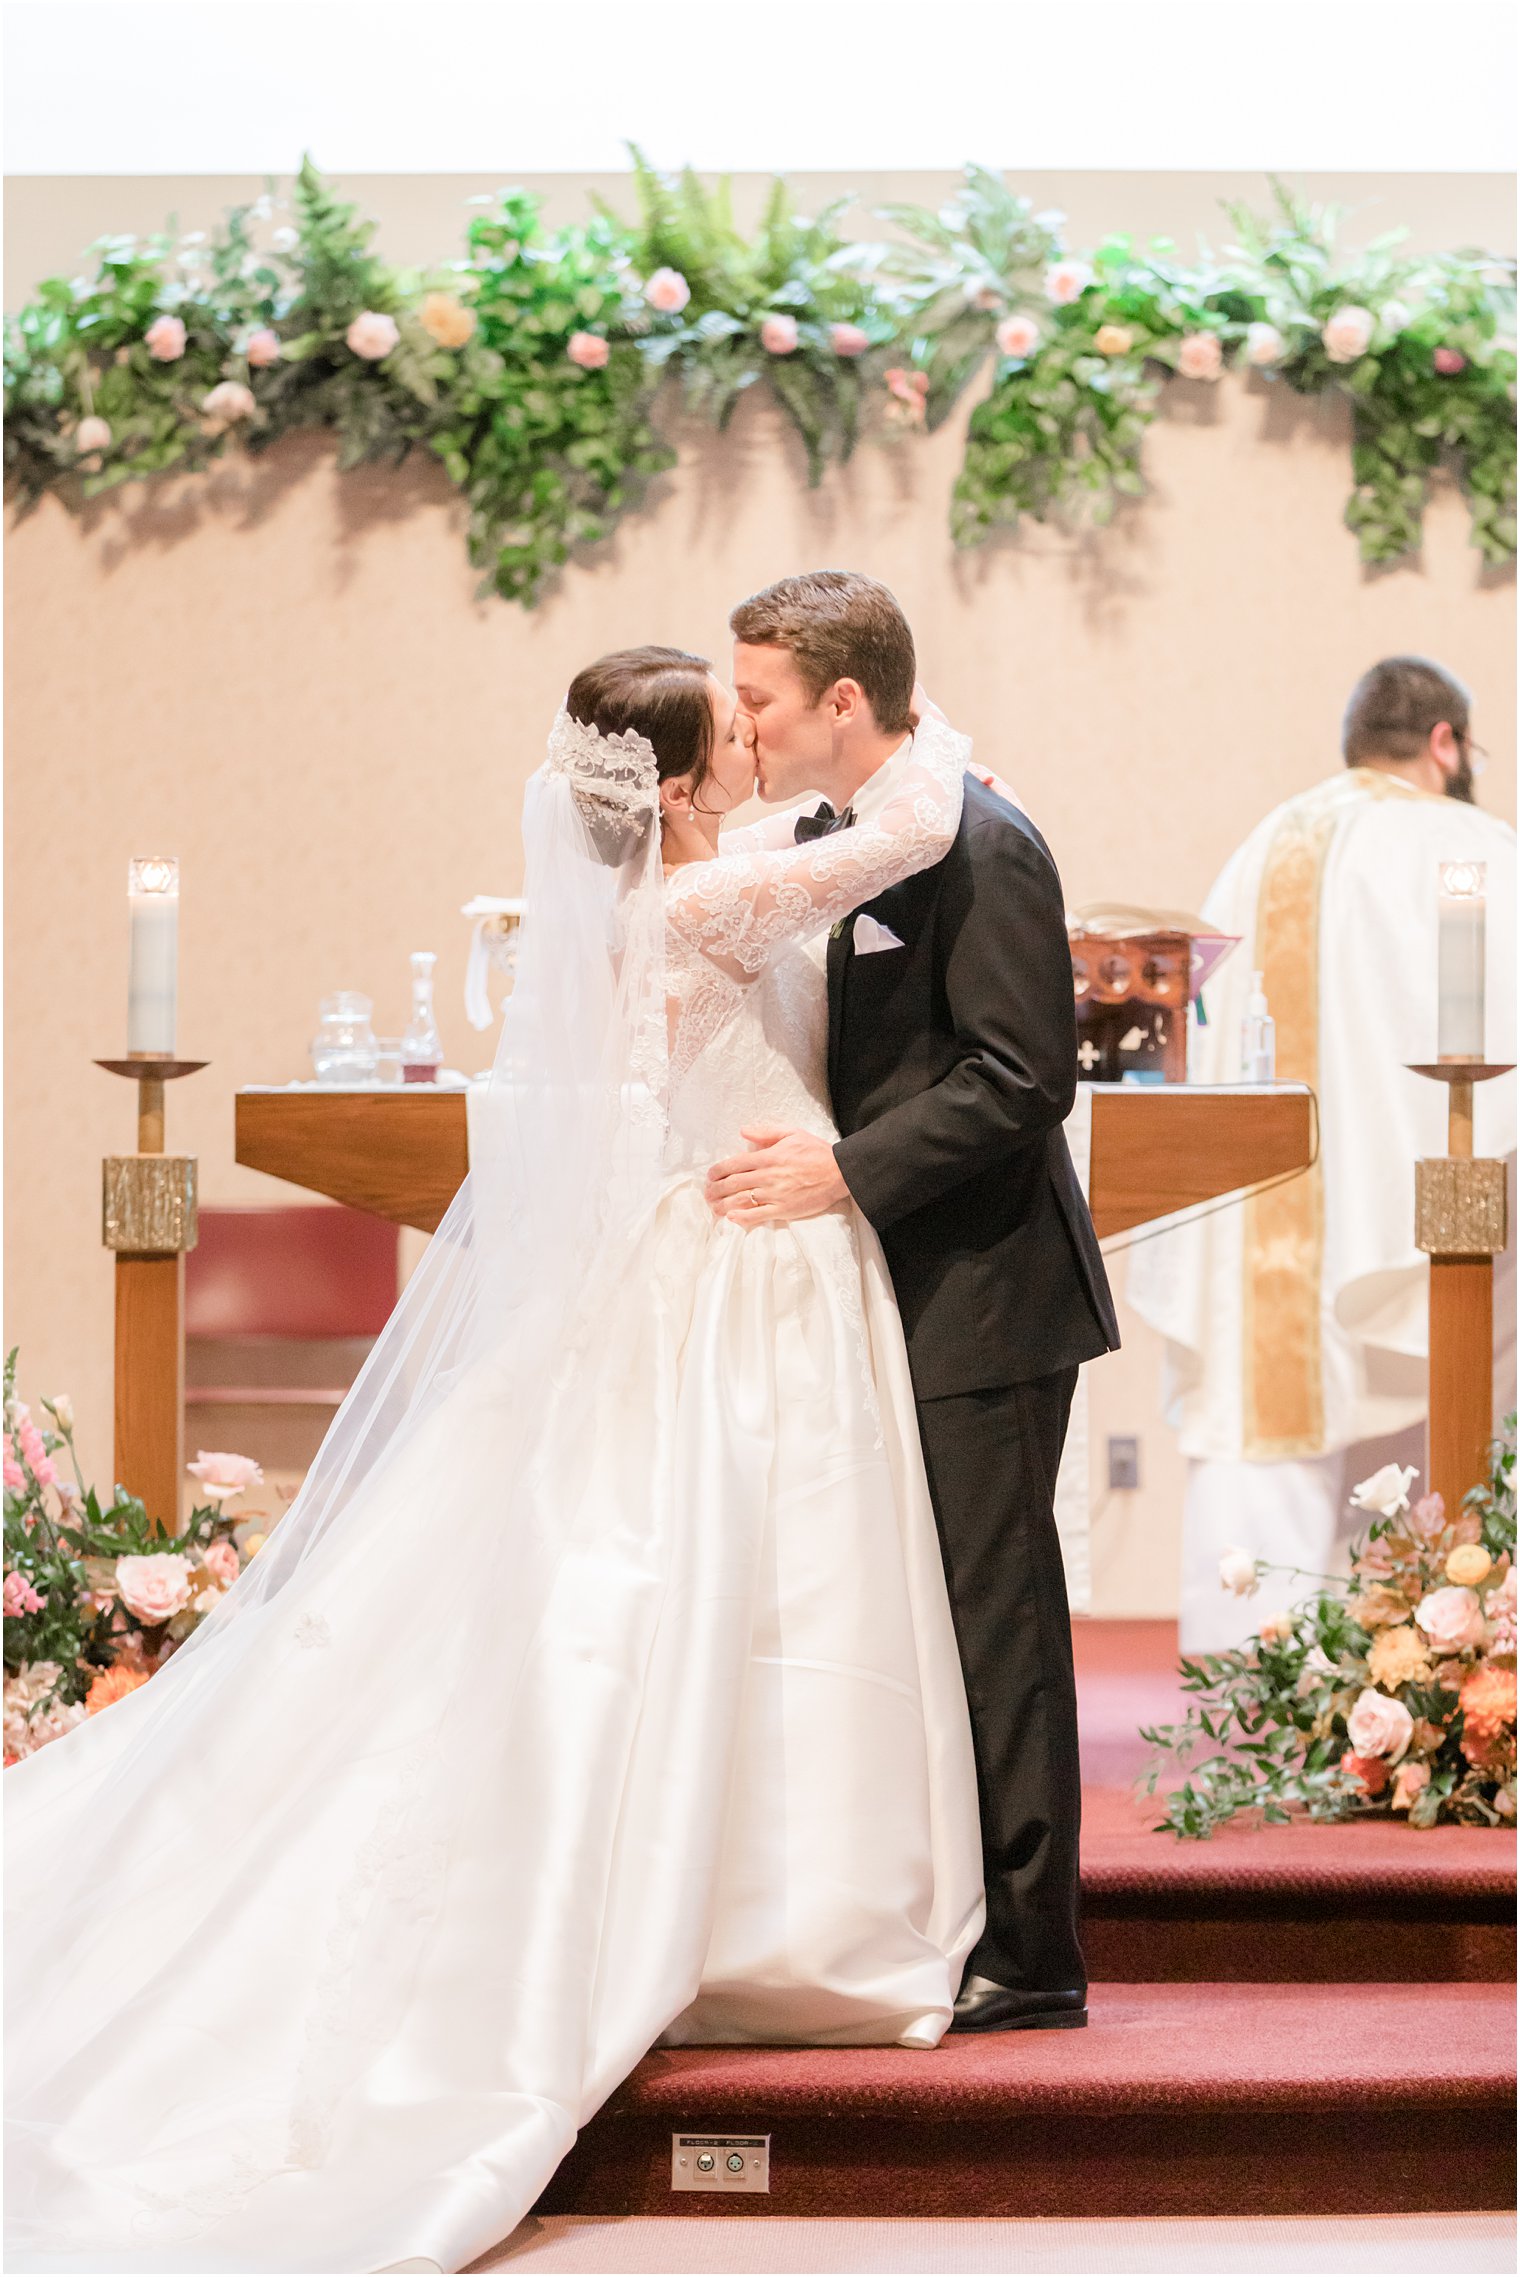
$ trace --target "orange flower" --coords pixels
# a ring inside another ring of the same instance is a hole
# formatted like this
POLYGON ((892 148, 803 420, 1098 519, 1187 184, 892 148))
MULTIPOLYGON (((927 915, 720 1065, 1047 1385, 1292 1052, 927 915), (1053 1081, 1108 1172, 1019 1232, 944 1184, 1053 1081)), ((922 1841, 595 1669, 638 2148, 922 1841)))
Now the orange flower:
POLYGON ((1379 1757, 1360 1756, 1348 1749, 1342 1756, 1340 1767, 1343 1773, 1360 1782, 1367 1794, 1372 1798, 1380 1795, 1388 1785, 1391 1770, 1386 1760, 1379 1757))
POLYGON ((1464 1756, 1480 1766, 1504 1751, 1515 1726, 1517 1714, 1517 1683, 1515 1670, 1488 1663, 1474 1668, 1463 1683, 1460 1696, 1464 1725, 1461 1743, 1464 1756))
POLYGON ((148 1682, 148 1671, 118 1663, 101 1671, 90 1685, 85 1701, 86 1715, 93 1715, 148 1682))

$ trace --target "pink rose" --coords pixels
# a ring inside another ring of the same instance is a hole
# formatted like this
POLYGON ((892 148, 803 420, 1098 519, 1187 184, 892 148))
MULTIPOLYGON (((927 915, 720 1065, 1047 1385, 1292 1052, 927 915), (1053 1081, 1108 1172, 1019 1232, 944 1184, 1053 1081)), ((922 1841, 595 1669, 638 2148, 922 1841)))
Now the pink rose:
POLYGON ((224 1589, 230 1587, 239 1577, 241 1564, 236 1547, 231 1540, 224 1537, 211 1542, 203 1552, 202 1562, 224 1589))
POLYGON ((1437 373, 1447 376, 1455 375, 1465 369, 1467 360, 1459 351, 1445 347, 1439 347, 1433 353, 1433 365, 1437 373))
POLYGON ((32 1585, 21 1572, 13 1570, 5 1574, 3 1589, 3 1612, 5 1617, 20 1617, 40 1611, 48 1601, 46 1597, 37 1593, 32 1585))
POLYGON ((100 452, 108 448, 112 438, 112 430, 108 421, 98 416, 92 415, 81 420, 75 434, 75 444, 78 451, 83 454, 100 452))
POLYGON ((782 356, 794 353, 798 345, 798 327, 796 319, 788 314, 771 314, 764 319, 760 329, 761 344, 771 355, 782 356))
POLYGON ((1335 311, 1322 328, 1321 338, 1328 360, 1340 364, 1348 364, 1358 361, 1368 348, 1375 329, 1375 319, 1368 309, 1354 305, 1345 305, 1335 311))
POLYGON ((1393 1811, 1407 1811, 1419 1793, 1429 1784, 1430 1772, 1426 1763, 1406 1762, 1400 1766, 1390 1800, 1393 1811))
POLYGON ((1061 260, 1049 265, 1045 271, 1044 286, 1047 297, 1056 305, 1067 305, 1077 300, 1093 281, 1093 272, 1089 264, 1074 260, 1061 260))
POLYGON ((1013 313, 996 327, 994 338, 1000 353, 1012 359, 1027 359, 1034 351, 1040 339, 1040 328, 1035 318, 1023 313, 1013 313))
POLYGON ((566 352, 570 361, 586 371, 602 370, 610 359, 610 345, 604 337, 587 331, 578 331, 570 337, 566 352))
POLYGON ((399 343, 399 330, 391 315, 366 309, 352 320, 345 334, 346 343, 352 353, 366 361, 379 361, 389 355, 399 343))
POLYGON ((662 266, 651 275, 644 288, 644 297, 648 305, 660 313, 675 314, 684 309, 691 299, 691 289, 685 277, 672 267, 662 266))
POLYGON ((187 1465, 187 1472, 199 1482, 201 1491, 208 1501, 219 1503, 263 1482, 262 1468, 253 1459, 234 1454, 199 1451, 197 1461, 187 1465))
POLYGON ((1445 1586, 1425 1595, 1416 1610, 1415 1619, 1436 1650, 1445 1654, 1456 1654, 1482 1645, 1486 1639, 1482 1610, 1476 1592, 1469 1587, 1445 1586))
POLYGON ((276 363, 281 356, 281 343, 277 334, 269 327, 259 327, 251 333, 245 343, 243 352, 249 365, 254 368, 266 368, 276 363))
POLYGON ((1385 1758, 1395 1762, 1407 1751, 1413 1732, 1413 1719, 1409 1710, 1401 1701, 1370 1688, 1362 1690, 1347 1720, 1348 1739, 1355 1754, 1362 1758, 1385 1758))
POLYGON ((144 338, 150 354, 154 359, 166 362, 178 360, 184 354, 187 340, 186 327, 179 317, 162 313, 147 329, 144 338))
POLYGON ((1218 334, 1204 331, 1192 333, 1183 337, 1178 346, 1176 369, 1180 375, 1194 380, 1213 381, 1219 377, 1222 366, 1222 346, 1218 334))
POLYGON ((870 345, 869 336, 862 328, 852 323, 840 322, 831 326, 830 341, 835 353, 841 357, 854 358, 866 352, 870 345))
POLYGON ((253 414, 257 408, 255 396, 246 385, 237 381, 225 380, 212 387, 202 399, 201 410, 209 425, 220 431, 253 414))
POLYGON ((116 1567, 116 1585, 124 1606, 146 1624, 153 1627, 168 1620, 188 1603, 191 1592, 191 1563, 182 1555, 170 1552, 118 1559, 116 1567))

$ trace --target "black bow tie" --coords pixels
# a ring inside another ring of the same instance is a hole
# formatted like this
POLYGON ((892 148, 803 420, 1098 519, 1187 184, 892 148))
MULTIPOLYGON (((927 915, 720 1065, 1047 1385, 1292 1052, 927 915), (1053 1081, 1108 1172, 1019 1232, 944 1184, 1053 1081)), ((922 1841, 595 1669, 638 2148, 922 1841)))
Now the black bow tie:
POLYGON ((852 806, 847 806, 843 813, 836 815, 830 803, 824 800, 814 814, 798 817, 795 826, 795 842, 803 843, 853 826, 856 818, 852 806))

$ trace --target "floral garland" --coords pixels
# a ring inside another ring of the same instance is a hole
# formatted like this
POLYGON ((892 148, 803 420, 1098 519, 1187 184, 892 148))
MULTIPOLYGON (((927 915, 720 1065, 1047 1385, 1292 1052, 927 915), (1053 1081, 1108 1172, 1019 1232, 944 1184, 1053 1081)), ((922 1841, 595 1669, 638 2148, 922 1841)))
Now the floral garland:
POLYGON ((39 1425, 15 1392, 17 1352, 11 1351, 4 1367, 4 1668, 3 1735, 5 1764, 22 1759, 146 1682, 229 1589, 266 1537, 249 1533, 239 1550, 227 1504, 263 1479, 258 1465, 243 1456, 202 1453, 189 1469, 203 1498, 177 1536, 156 1534, 141 1501, 120 1492, 105 1510, 79 1470, 72 1405, 64 1394, 41 1402, 49 1424, 39 1425))
MULTIPOLYGON (((1202 1837, 1239 1812, 1259 1812, 1267 1823, 1284 1823, 1296 1807, 1319 1819, 1407 1813, 1411 1828, 1428 1828, 1444 1820, 1512 1826, 1516 1818, 1516 1529, 1514 1417, 1495 1451, 1491 1479, 1451 1518, 1437 1493, 1409 1505, 1414 1468, 1390 1464, 1357 1487, 1350 1500, 1371 1522, 1352 1548, 1350 1578, 1331 1581, 1291 1611, 1270 1616, 1243 1649, 1181 1661, 1183 1688, 1196 1696, 1183 1723, 1142 1732, 1157 1752, 1143 1783, 1152 1795, 1170 1764, 1192 1767, 1188 1778, 1165 1796, 1163 1824, 1181 1836, 1202 1837)), ((1238 1595, 1253 1594, 1267 1565, 1235 1550, 1221 1560, 1221 1584, 1238 1595)))
POLYGON ((1108 520, 1120 499, 1143 492, 1142 443, 1168 378, 1207 386, 1233 366, 1306 395, 1342 391, 1353 406, 1353 493, 1346 514, 1365 562, 1395 562, 1417 550, 1430 477, 1449 462, 1468 494, 1473 540, 1487 566, 1511 562, 1516 551, 1514 264, 1473 252, 1414 257, 1390 237, 1339 263, 1333 214, 1276 192, 1268 221, 1233 207, 1234 243, 1187 266, 1164 240, 1141 252, 1118 236, 1081 258, 1064 248, 1060 213, 1040 212, 976 166, 940 212, 888 207, 895 240, 872 245, 840 235, 841 201, 810 221, 778 180, 753 241, 734 227, 727 188, 660 174, 634 151, 635 223, 602 208, 590 222, 545 235, 535 198, 516 190, 477 201, 463 258, 428 271, 394 269, 371 250, 372 229, 303 161, 288 222, 275 227, 271 196, 231 211, 216 234, 100 241, 94 277, 50 278, 6 327, 6 470, 23 507, 52 492, 73 508, 130 479, 204 468, 236 438, 255 453, 299 428, 335 431, 340 468, 431 451, 467 502, 467 549, 487 591, 530 604, 574 548, 603 539, 675 454, 654 423, 662 380, 673 374, 687 409, 723 428, 744 391, 763 386, 801 438, 813 483, 873 424, 884 439, 938 426, 989 365, 990 390, 974 409, 950 518, 955 542, 968 546, 1021 517, 1108 520))

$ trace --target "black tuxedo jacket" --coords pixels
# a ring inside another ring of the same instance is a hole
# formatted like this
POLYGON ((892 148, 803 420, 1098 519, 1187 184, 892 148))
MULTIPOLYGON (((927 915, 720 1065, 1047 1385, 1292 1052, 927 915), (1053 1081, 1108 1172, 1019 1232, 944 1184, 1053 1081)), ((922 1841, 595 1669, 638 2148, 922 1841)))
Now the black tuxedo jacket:
POLYGON ((1071 965, 1060 881, 1048 849, 1030 820, 968 775, 961 827, 943 862, 891 887, 863 906, 905 946, 856 955, 851 916, 828 941, 829 1079, 839 1139, 835 1156, 852 1195, 881 1238, 901 1310, 917 1397, 932 1399, 1032 1380, 1118 1347, 1118 1330, 1104 1266, 1061 1127, 1075 1099, 1077 1039, 1071 965))

